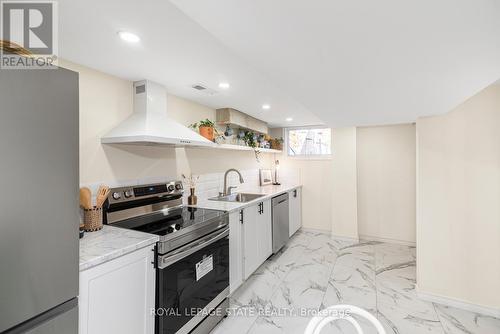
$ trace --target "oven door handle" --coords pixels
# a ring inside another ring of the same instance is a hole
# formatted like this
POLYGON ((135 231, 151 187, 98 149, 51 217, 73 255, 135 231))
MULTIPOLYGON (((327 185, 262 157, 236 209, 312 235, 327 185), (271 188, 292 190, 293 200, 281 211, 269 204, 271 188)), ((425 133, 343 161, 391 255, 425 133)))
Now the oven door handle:
POLYGON ((194 253, 215 242, 229 235, 229 228, 225 228, 222 232, 218 231, 208 235, 192 243, 182 247, 170 254, 164 255, 158 257, 158 268, 163 269, 180 260, 194 253))

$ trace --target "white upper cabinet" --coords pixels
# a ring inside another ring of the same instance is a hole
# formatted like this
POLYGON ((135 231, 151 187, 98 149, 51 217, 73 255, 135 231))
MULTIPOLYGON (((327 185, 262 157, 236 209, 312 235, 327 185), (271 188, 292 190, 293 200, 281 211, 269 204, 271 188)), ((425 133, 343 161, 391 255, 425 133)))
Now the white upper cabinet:
POLYGON ((216 120, 217 124, 222 125, 228 125, 236 127, 240 127, 261 133, 268 134, 268 127, 266 122, 260 120, 239 111, 235 109, 229 108, 222 108, 216 110, 216 120))

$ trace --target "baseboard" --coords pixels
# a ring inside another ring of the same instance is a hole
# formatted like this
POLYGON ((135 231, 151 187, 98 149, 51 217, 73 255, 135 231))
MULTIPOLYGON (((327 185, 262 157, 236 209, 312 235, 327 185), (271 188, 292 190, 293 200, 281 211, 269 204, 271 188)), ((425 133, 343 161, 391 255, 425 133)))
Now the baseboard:
POLYGON ((453 307, 465 310, 470 312, 477 313, 494 317, 500 318, 500 309, 490 307, 481 305, 475 304, 461 300, 440 295, 420 291, 420 290, 417 284, 415 288, 418 297, 424 300, 435 303, 453 307))
POLYGON ((359 239, 360 238, 362 240, 377 241, 387 243, 397 244, 414 247, 416 246, 416 243, 414 242, 407 241, 394 239, 377 237, 373 236, 364 235, 360 235, 359 239))
POLYGON ((301 231, 303 231, 315 233, 318 233, 331 235, 331 231, 327 230, 320 229, 308 228, 302 227, 298 230, 301 231))
POLYGON ((341 236, 333 234, 331 231, 327 230, 318 229, 310 228, 306 228, 302 227, 300 230, 309 232, 325 234, 329 235, 331 238, 349 242, 359 242, 359 238, 355 238, 351 237, 341 236))
POLYGON ((358 238, 342 236, 331 234, 332 238, 343 241, 350 242, 359 243, 360 241, 360 239, 358 238))

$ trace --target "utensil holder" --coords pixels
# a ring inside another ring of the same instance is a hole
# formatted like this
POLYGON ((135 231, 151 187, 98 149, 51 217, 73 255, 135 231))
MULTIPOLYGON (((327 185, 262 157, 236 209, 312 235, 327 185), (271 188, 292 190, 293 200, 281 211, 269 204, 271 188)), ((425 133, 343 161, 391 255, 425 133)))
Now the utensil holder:
POLYGON ((89 232, 101 230, 103 226, 103 213, 102 208, 95 207, 91 209, 84 209, 84 228, 86 232, 89 232))

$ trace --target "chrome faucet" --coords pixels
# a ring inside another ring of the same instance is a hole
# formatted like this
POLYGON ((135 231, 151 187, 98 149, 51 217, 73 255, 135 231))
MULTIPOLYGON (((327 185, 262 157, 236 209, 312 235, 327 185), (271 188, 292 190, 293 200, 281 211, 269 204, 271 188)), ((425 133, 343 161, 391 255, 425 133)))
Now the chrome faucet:
POLYGON ((231 168, 226 171, 224 177, 224 183, 223 194, 224 196, 231 195, 232 191, 232 189, 237 188, 234 186, 227 187, 227 177, 230 172, 236 172, 239 176, 239 180, 240 184, 245 182, 241 174, 237 169, 231 168))

